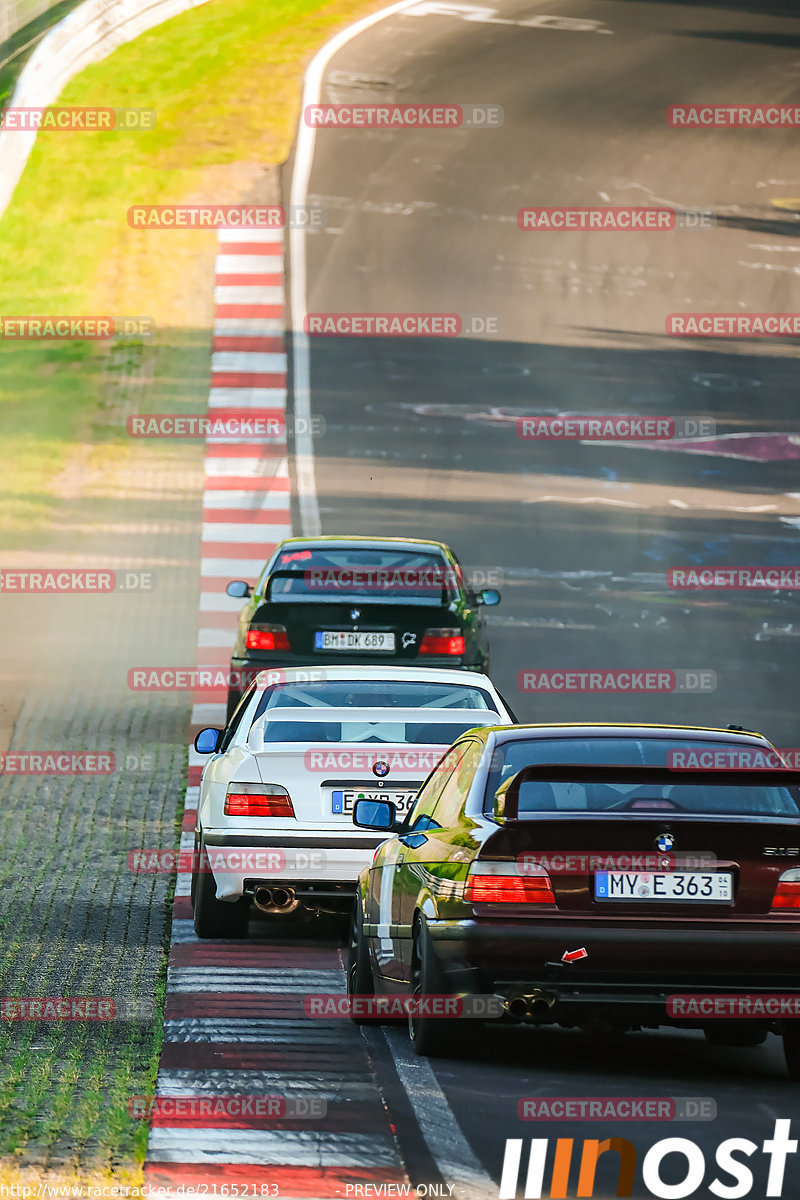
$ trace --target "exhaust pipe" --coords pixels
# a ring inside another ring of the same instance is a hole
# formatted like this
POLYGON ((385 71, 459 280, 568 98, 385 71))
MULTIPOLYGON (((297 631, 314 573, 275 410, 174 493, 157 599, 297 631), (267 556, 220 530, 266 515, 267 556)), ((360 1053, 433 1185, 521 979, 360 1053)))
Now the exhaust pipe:
POLYGON ((253 902, 258 910, 265 913, 285 915, 296 910, 300 906, 300 901, 293 888, 278 887, 273 889, 264 885, 260 885, 254 889, 253 902))
POLYGON ((518 1020, 524 1020, 546 1016, 557 1000, 557 996, 553 993, 541 988, 534 988, 530 993, 514 996, 504 1001, 504 1008, 509 1015, 518 1020))

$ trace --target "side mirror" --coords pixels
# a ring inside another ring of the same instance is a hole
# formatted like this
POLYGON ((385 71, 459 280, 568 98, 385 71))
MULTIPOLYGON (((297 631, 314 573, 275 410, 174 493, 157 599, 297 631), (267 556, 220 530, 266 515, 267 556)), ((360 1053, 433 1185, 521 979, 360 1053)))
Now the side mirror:
POLYGON ((249 598, 252 594, 252 589, 245 581, 231 581, 226 588, 226 593, 233 598, 242 599, 249 598))
POLYGON ((480 604, 487 606, 495 606, 499 604, 501 599, 501 595, 499 591, 495 589, 484 589, 478 595, 478 600, 480 604))
POLYGON ((217 750, 220 740, 222 731, 216 728, 208 727, 199 731, 194 740, 194 748, 200 754, 209 754, 213 753, 217 750))
POLYGON ((397 828, 396 815, 396 805, 388 801, 379 801, 359 799, 354 806, 353 817, 353 823, 362 828, 388 832, 392 832, 397 828))

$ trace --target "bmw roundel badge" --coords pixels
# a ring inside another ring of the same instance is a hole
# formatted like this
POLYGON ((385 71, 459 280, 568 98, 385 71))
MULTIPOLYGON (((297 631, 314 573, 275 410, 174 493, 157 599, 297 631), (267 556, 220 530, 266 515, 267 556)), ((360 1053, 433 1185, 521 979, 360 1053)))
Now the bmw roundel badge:
POLYGON ((670 833, 661 833, 655 840, 656 846, 659 851, 664 852, 670 851, 673 848, 675 839, 670 833))
POLYGON ((372 769, 375 776, 380 777, 386 777, 390 771, 390 767, 387 761, 380 760, 375 762, 372 769))
POLYGON ((356 621, 361 616, 361 612, 358 608, 354 608, 350 610, 350 616, 351 620, 356 621))

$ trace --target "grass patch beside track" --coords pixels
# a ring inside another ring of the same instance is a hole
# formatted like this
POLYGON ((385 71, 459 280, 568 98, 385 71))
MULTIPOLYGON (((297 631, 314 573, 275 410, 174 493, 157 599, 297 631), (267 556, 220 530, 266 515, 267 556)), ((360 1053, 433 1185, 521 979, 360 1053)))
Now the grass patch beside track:
MULTIPOLYGON (((132 203, 238 202, 252 190, 266 166, 280 163, 287 156, 297 120, 303 71, 314 51, 338 28, 383 5, 351 0, 209 0, 208 4, 166 22, 84 72, 66 87, 59 104, 138 107, 157 110, 157 128, 144 132, 40 133, 12 202, 0 223, 0 290, 4 315, 146 315, 156 319, 159 354, 158 386, 188 380, 166 411, 199 411, 204 407, 210 340, 211 284, 215 237, 209 232, 130 229, 126 211, 132 203)), ((103 343, 1 342, 0 347, 0 429, 5 447, 0 532, 6 545, 26 545, 31 536, 45 540, 59 504, 61 479, 76 443, 124 441, 124 423, 110 411, 107 398, 109 346, 103 343)))

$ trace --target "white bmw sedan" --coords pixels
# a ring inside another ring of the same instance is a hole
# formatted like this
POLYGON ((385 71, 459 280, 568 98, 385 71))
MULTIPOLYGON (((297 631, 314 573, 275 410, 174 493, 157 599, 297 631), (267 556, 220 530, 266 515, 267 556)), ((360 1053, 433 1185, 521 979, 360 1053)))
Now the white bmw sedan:
POLYGON ((352 807, 357 798, 391 799, 401 812, 408 810, 420 786, 451 743, 466 730, 478 726, 514 723, 514 717, 487 676, 458 670, 357 665, 263 671, 248 688, 224 730, 204 729, 195 738, 196 751, 212 755, 202 773, 197 818, 192 894, 195 930, 200 937, 246 937, 251 902, 262 912, 279 919, 301 908, 334 913, 349 911, 359 875, 384 837, 353 826, 352 807))

